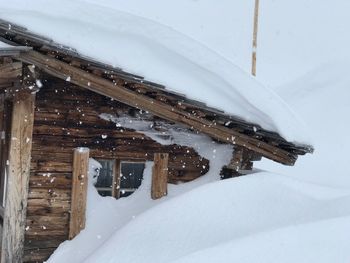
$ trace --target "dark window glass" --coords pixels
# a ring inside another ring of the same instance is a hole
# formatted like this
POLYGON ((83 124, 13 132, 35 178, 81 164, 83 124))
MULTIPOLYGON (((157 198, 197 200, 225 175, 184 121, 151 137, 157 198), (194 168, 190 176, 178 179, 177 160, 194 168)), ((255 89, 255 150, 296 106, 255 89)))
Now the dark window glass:
POLYGON ((140 186, 143 178, 143 172, 145 167, 145 163, 129 162, 121 162, 121 173, 120 188, 120 192, 122 196, 124 190, 125 194, 130 190, 133 192, 135 190, 140 186))
POLYGON ((112 196, 112 191, 106 191, 100 190, 98 191, 99 195, 104 196, 112 196))
POLYGON ((113 183, 114 171, 115 161, 113 160, 98 160, 102 167, 101 167, 99 175, 96 182, 95 187, 97 188, 98 192, 101 196, 112 196, 112 187, 113 183))
POLYGON ((126 197, 132 194, 134 191, 125 191, 121 190, 120 193, 120 197, 126 197))

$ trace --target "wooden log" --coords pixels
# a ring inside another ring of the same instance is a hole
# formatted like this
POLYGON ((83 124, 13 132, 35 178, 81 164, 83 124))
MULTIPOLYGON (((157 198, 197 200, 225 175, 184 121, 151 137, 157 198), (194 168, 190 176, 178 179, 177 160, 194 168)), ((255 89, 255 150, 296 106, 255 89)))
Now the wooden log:
POLYGON ((5 206, 4 225, 2 239, 2 249, 1 258, 2 262, 22 263, 26 215, 27 202, 29 182, 31 151, 34 116, 34 107, 35 95, 28 94, 19 100, 15 99, 13 107, 12 117, 11 138, 9 152, 8 182, 7 187, 7 193, 5 206))
POLYGON ((168 171, 168 161, 169 155, 166 153, 157 153, 155 154, 154 155, 154 163, 152 175, 152 179, 151 196, 153 200, 158 199, 162 197, 167 195, 167 191, 168 171))
POLYGON ((72 187, 71 211, 71 215, 69 227, 69 239, 73 239, 81 230, 85 228, 85 218, 87 194, 88 180, 88 173, 89 153, 89 149, 80 147, 74 150, 73 164, 72 187))
POLYGON ((37 192, 36 189, 44 189, 48 190, 52 189, 52 193, 56 193, 62 189, 66 189, 70 191, 72 184, 71 173, 50 173, 49 175, 46 173, 39 172, 37 173, 32 173, 30 177, 30 189, 29 198, 37 192))

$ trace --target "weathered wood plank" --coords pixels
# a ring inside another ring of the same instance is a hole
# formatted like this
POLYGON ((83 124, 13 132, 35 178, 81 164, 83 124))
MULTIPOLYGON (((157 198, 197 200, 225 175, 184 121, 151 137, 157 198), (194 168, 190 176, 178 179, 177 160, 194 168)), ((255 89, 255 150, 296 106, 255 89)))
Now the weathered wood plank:
POLYGON ((168 163, 169 155, 166 153, 158 153, 154 154, 154 164, 152 174, 152 178, 151 195, 152 199, 158 199, 162 197, 167 195, 168 172, 168 163))
POLYGON ((9 63, 0 65, 0 80, 11 80, 21 76, 22 74, 22 62, 12 62, 14 63, 9 63))
POLYGON ((30 177, 30 189, 29 198, 33 198, 31 197, 37 194, 37 189, 46 189, 46 191, 50 189, 52 190, 50 194, 52 193, 56 194, 58 190, 59 191, 63 189, 66 189, 70 191, 72 184, 72 177, 71 173, 45 173, 40 172, 36 173, 32 173, 30 177))
POLYGON ((12 118, 11 137, 9 153, 8 182, 5 209, 4 224, 2 240, 2 249, 1 258, 2 262, 22 263, 26 217, 27 200, 30 170, 31 147, 34 116, 34 107, 35 95, 28 94, 20 99, 15 99, 13 107, 12 118))
POLYGON ((86 201, 87 197, 88 177, 89 148, 78 148, 74 150, 73 165, 73 174, 71 208, 71 215, 69 229, 69 239, 73 239, 81 230, 85 228, 85 223, 86 201))
POLYGON ((25 250, 37 249, 48 248, 57 248, 60 244, 61 243, 66 240, 66 236, 56 236, 52 238, 51 235, 44 240, 34 240, 36 239, 30 240, 26 240, 25 243, 25 250))
POLYGON ((23 262, 26 263, 32 263, 43 262, 53 253, 56 248, 42 248, 38 249, 34 249, 26 251, 25 256, 23 262))

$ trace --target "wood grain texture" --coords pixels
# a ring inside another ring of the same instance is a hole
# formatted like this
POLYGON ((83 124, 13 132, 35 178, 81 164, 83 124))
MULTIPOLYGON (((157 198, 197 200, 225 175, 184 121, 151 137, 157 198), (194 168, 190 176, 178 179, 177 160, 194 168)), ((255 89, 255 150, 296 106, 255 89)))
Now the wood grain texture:
POLYGON ((12 80, 17 78, 21 76, 22 74, 22 62, 12 62, 14 63, 9 63, 0 65, 0 80, 12 80))
POLYGON ((155 200, 167 195, 168 172, 168 166, 169 154, 165 153, 157 153, 155 154, 154 155, 154 164, 152 172, 152 179, 151 194, 151 198, 155 200))
POLYGON ((73 161, 72 187, 71 208, 71 213, 69 227, 69 239, 73 239, 77 235, 79 234, 81 230, 85 228, 86 206, 87 196, 88 178, 89 156, 89 148, 78 148, 74 150, 73 161))
POLYGON ((12 116, 11 138, 9 152, 8 182, 7 185, 7 194, 5 206, 4 225, 2 241, 2 252, 1 258, 2 262, 22 263, 26 217, 27 200, 29 184, 30 166, 32 140, 32 136, 34 117, 34 107, 35 95, 31 94, 27 94, 27 96, 23 96, 19 99, 14 100, 12 116))

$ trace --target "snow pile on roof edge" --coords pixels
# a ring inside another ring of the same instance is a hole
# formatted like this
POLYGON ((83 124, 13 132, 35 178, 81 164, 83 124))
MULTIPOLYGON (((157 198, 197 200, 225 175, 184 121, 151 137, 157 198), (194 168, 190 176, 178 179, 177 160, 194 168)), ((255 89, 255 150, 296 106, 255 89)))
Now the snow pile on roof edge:
POLYGON ((26 27, 34 32, 51 38, 60 43, 76 49, 81 53, 106 63, 123 68, 124 70, 144 76, 148 79, 165 85, 171 90, 185 94, 188 98, 198 100, 232 115, 240 117, 246 121, 256 123, 269 130, 277 132, 287 140, 300 143, 309 143, 310 139, 303 123, 289 108, 283 100, 272 91, 262 85, 238 67, 227 60, 201 44, 184 35, 158 23, 113 9, 108 9, 92 4, 77 0, 73 1, 64 0, 57 2, 50 2, 50 7, 45 0, 36 0, 29 3, 18 0, 0 3, 0 17, 26 27))

